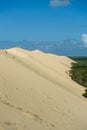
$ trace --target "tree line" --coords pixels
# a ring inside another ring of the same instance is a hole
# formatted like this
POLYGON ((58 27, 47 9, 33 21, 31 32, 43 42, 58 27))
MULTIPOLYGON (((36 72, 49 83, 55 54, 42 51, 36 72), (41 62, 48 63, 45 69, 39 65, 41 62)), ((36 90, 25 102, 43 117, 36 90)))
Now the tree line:
POLYGON ((82 94, 83 96, 87 98, 87 57, 83 58, 82 57, 80 58, 81 57, 75 58, 75 57, 71 59, 76 60, 76 63, 72 63, 72 66, 70 71, 70 75, 73 80, 86 88, 85 92, 82 94))

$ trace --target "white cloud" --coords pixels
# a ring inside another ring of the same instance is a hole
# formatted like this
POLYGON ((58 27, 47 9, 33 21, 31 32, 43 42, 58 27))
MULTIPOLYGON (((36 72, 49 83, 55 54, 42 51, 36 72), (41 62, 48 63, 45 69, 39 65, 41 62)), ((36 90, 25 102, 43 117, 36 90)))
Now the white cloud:
POLYGON ((87 34, 82 34, 82 39, 84 47, 87 47, 87 34))
POLYGON ((67 6, 71 4, 70 1, 71 0, 50 0, 50 6, 54 7, 58 7, 67 6))

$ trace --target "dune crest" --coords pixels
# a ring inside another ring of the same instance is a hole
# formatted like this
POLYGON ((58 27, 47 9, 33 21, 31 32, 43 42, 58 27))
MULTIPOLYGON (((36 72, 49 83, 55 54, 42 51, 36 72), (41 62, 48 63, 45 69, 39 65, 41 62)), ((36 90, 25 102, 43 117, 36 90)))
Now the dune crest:
POLYGON ((0 50, 0 129, 3 130, 86 130, 87 128, 86 122, 87 118, 87 103, 83 97, 81 96, 82 92, 83 94, 84 88, 73 81, 71 79, 68 74, 69 69, 70 71, 71 63, 75 61, 73 61, 67 57, 63 56, 58 56, 51 54, 47 54, 38 50, 33 51, 29 51, 19 48, 10 48, 12 49, 4 50, 0 50))

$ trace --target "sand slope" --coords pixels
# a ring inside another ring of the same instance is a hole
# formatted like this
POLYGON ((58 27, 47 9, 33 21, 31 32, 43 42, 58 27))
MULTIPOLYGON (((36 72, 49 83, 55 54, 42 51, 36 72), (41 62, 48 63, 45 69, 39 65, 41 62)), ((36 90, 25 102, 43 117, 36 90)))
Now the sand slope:
POLYGON ((67 57, 62 56, 58 56, 50 54, 46 54, 42 52, 37 50, 35 51, 28 51, 18 48, 14 48, 4 51, 0 50, 0 130, 87 130, 87 101, 81 96, 82 92, 83 94, 84 88, 77 84, 73 81, 71 79, 68 75, 68 71, 70 70, 71 62, 73 62, 72 60, 67 57))

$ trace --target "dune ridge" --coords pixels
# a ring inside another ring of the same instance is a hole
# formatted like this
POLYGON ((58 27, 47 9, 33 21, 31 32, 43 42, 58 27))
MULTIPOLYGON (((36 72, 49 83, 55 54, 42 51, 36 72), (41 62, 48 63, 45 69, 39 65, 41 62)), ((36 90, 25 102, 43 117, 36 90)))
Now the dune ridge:
POLYGON ((29 51, 19 48, 10 48, 12 49, 4 50, 0 50, 0 129, 3 130, 86 130, 87 128, 86 122, 87 118, 87 103, 85 99, 81 96, 84 90, 84 88, 73 81, 71 79, 68 74, 68 72, 70 69, 72 60, 67 57, 63 56, 58 56, 51 54, 47 54, 38 50, 33 51, 29 51))

